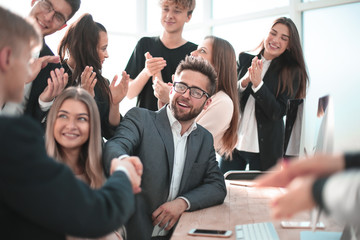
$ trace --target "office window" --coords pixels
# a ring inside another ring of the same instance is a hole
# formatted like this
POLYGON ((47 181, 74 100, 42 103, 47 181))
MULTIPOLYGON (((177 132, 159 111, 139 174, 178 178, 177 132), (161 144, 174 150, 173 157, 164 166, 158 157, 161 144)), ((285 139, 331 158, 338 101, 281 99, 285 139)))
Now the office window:
MULTIPOLYGON (((338 6, 308 11, 304 12, 303 17, 304 39, 304 52, 310 76, 310 86, 307 99, 307 119, 306 126, 310 133, 312 132, 310 128, 314 127, 314 121, 311 117, 315 116, 317 105, 317 99, 322 96, 329 94, 333 99, 335 116, 334 149, 336 151, 351 150, 360 149, 359 136, 360 108, 358 104, 358 90, 360 87, 360 78, 358 58, 360 51, 360 46, 358 42, 360 35, 360 28, 357 26, 360 21, 360 3, 355 3, 338 6)), ((313 136, 309 136, 309 141, 313 141, 313 136)))
MULTIPOLYGON (((190 41, 199 44, 206 35, 212 34, 228 40, 234 47, 237 55, 242 51, 246 51, 254 49, 264 37, 274 19, 280 16, 287 16, 292 18, 298 26, 299 33, 303 38, 304 49, 311 80, 311 86, 309 90, 310 99, 313 90, 324 94, 328 88, 332 91, 339 85, 335 81, 335 76, 344 81, 348 81, 358 87, 355 77, 360 77, 353 72, 357 69, 354 65, 340 77, 340 67, 333 66, 338 62, 342 63, 346 61, 345 56, 352 56, 356 58, 359 46, 354 43, 359 37, 359 27, 354 25, 359 22, 359 3, 348 3, 353 0, 294 0, 299 4, 289 4, 295 2, 288 0, 255 0, 251 1, 239 0, 197 0, 197 4, 191 21, 185 25, 183 36, 190 41)), ((79 12, 70 20, 68 24, 72 23, 85 12, 91 13, 96 21, 100 22, 107 28, 109 37, 109 58, 104 62, 103 75, 111 80, 114 74, 120 74, 124 68, 137 41, 143 36, 155 36, 161 33, 160 13, 159 0, 116 1, 112 0, 99 1, 95 0, 83 0, 79 12)), ((23 16, 27 16, 30 10, 30 0, 0 0, 0 5, 6 7, 23 16)), ((67 29, 66 28, 46 38, 46 42, 55 53, 57 52, 57 45, 67 29)), ((347 91, 347 87, 342 87, 337 92, 347 91)), ((356 87, 351 87, 350 91, 355 91, 356 87)), ((349 61, 350 65, 357 61, 349 61)))
POLYGON ((75 17, 76 19, 84 13, 90 13, 93 17, 95 21, 99 22, 105 26, 108 32, 119 32, 136 33, 136 21, 137 15, 132 13, 136 13, 136 1, 122 1, 104 0, 100 1, 96 0, 83 0, 81 7, 75 17))
MULTIPOLYGON (((160 33, 162 30, 162 26, 160 21, 161 15, 161 8, 159 4, 159 0, 147 0, 147 31, 149 32, 153 32, 160 33)), ((200 0, 196 1, 196 6, 190 22, 185 24, 184 31, 186 31, 188 26, 194 25, 203 22, 203 18, 204 14, 203 9, 203 0, 200 0)))
MULTIPOLYGON (((136 1, 128 1, 130 2, 120 1, 117 3, 111 0, 103 0, 100 5, 98 0, 86 0, 86 5, 83 1, 79 10, 72 19, 69 20, 68 25, 74 22, 78 19, 85 13, 90 13, 93 17, 94 21, 99 22, 104 25, 108 33, 109 44, 108 48, 109 58, 105 60, 103 72, 104 75, 111 80, 114 74, 121 74, 121 71, 124 69, 132 51, 137 41, 136 32, 136 22, 137 16, 131 13, 136 12, 136 1), (93 10, 97 8, 97 12, 93 10)), ((54 52, 56 54, 58 45, 68 28, 67 27, 62 30, 55 33, 45 38, 46 42, 54 52)))
POLYGON ((215 26, 213 29, 213 33, 214 35, 225 39, 229 41, 233 46, 237 55, 241 52, 245 51, 249 51, 255 49, 260 43, 264 38, 268 32, 272 23, 278 16, 272 17, 253 20, 239 22, 230 24, 215 26))
POLYGON ((156 32, 160 33, 162 29, 161 20, 160 22, 161 16, 161 8, 159 4, 159 0, 147 0, 147 17, 146 15, 147 23, 147 31, 150 32, 156 32))
POLYGON ((254 0, 250 1, 246 0, 226 0, 228 1, 220 0, 213 0, 213 13, 214 19, 218 19, 231 17, 239 15, 262 11, 266 10, 270 10, 275 8, 284 7, 289 5, 289 0, 254 0))

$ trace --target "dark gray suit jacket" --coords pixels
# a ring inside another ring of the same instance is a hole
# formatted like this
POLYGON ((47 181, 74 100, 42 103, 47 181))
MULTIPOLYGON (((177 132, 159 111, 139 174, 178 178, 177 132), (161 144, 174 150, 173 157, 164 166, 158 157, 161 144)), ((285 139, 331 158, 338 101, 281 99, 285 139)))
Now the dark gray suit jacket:
MULTIPOLYGON (((116 131, 115 136, 107 142, 105 146, 104 157, 105 168, 109 170, 111 159, 118 157, 124 154, 132 156, 138 156, 142 162, 144 167, 141 186, 143 191, 136 196, 136 210, 127 227, 129 239, 150 239, 152 228, 151 213, 167 201, 171 181, 174 158, 174 145, 172 133, 168 117, 166 111, 166 106, 160 110, 156 112, 140 108, 133 108, 125 115, 124 119, 116 131)), ((183 174, 180 185, 179 195, 188 199, 191 205, 190 211, 196 210, 223 203, 226 193, 226 188, 223 175, 220 171, 216 159, 213 144, 213 136, 205 129, 198 125, 197 129, 192 132, 188 137, 187 146, 187 152, 183 174)))

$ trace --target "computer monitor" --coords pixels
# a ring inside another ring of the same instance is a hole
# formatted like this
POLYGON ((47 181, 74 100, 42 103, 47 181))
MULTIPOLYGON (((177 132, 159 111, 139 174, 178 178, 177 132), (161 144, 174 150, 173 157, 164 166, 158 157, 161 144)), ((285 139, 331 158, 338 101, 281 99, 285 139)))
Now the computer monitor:
POLYGON ((317 120, 317 124, 315 134, 316 144, 314 147, 314 153, 333 153, 334 147, 334 112, 332 98, 328 95, 319 98, 318 103, 317 120))
POLYGON ((288 101, 286 115, 285 127, 284 142, 284 158, 298 157, 300 154, 300 147, 302 131, 303 121, 304 111, 303 113, 304 103, 304 99, 292 99, 288 101))
MULTIPOLYGON (((315 134, 316 143, 314 147, 314 154, 319 153, 325 153, 329 154, 333 153, 334 147, 334 112, 332 99, 329 95, 325 95, 327 96, 320 97, 318 101, 317 122, 316 130, 315 134)), ((321 213, 321 210, 318 206, 311 211, 311 222, 317 222, 321 213)))
MULTIPOLYGON (((318 98, 318 109, 314 117, 316 120, 315 125, 316 123, 315 130, 315 143, 313 147, 312 152, 304 151, 305 155, 312 155, 318 153, 333 153, 334 141, 334 112, 332 98, 328 95, 318 98)), ((306 225, 311 226, 319 216, 321 212, 319 208, 314 208, 310 213, 310 221, 306 222, 300 222, 306 225)), ((299 225, 300 223, 296 221, 286 222, 286 224, 292 224, 295 226, 299 225)), ((323 225, 322 223, 318 223, 317 227, 323 225)), ((301 108, 301 117, 304 111, 301 108)), ((304 127, 301 132, 303 133, 304 127)), ((285 222, 282 222, 283 225, 285 222)), ((303 126, 302 124, 299 125, 303 126)))

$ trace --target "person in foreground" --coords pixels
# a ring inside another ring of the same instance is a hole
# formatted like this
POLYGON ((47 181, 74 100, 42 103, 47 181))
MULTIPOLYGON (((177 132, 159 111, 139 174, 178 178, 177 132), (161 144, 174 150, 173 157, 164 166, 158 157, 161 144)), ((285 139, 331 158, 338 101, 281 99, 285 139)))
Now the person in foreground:
MULTIPOLYGON (((62 92, 56 99, 47 116, 46 139, 46 149, 48 154, 55 159, 68 165, 71 169, 77 178, 81 179, 91 187, 97 189, 101 188, 105 182, 105 175, 104 175, 101 161, 102 155, 101 126, 99 112, 95 100, 87 91, 80 87, 69 87, 62 92)), ((115 228, 113 233, 101 238, 101 240, 122 239, 121 235, 115 228)), ((78 238, 68 236, 67 240, 74 240, 78 238)))
MULTIPOLYGON (((125 70, 130 76, 129 90, 126 96, 130 99, 137 97, 137 106, 151 110, 157 110, 157 100, 153 93, 152 85, 156 78, 160 80, 163 84, 161 85, 162 93, 160 99, 164 98, 168 98, 170 87, 166 84, 170 82, 174 73, 180 61, 182 60, 194 50, 196 50, 197 45, 183 38, 183 32, 185 24, 191 20, 196 4, 196 0, 158 0, 161 10, 161 14, 160 19, 163 30, 160 36, 152 37, 144 37, 139 40, 127 64, 125 70)), ((162 102, 168 103, 168 99, 162 102)))
MULTIPOLYGON (((101 189, 93 190, 81 181, 76 179, 71 170, 63 164, 57 162, 46 155, 45 146, 41 126, 28 116, 12 117, 0 116, 0 150, 1 156, 0 179, 0 227, 1 237, 7 239, 65 239, 66 234, 82 237, 97 237, 102 236, 114 230, 126 222, 134 210, 134 193, 138 193, 141 179, 142 165, 136 158, 111 161, 111 176, 101 189)), ((22 18, 0 7, 0 110, 7 101, 20 102, 23 98, 24 83, 32 77, 31 58, 34 49, 41 48, 41 37, 32 26, 22 18)))
POLYGON ((276 219, 289 218, 300 211, 309 210, 317 205, 322 208, 329 214, 347 225, 350 230, 349 233, 352 237, 351 239, 360 239, 360 152, 355 153, 350 153, 333 155, 325 154, 318 154, 308 158, 293 160, 289 162, 280 163, 272 169, 274 172, 263 175, 256 180, 256 187, 286 187, 288 191, 283 195, 276 197, 271 203, 272 217, 276 219))
POLYGON ((216 161, 212 134, 196 123, 195 119, 202 110, 207 108, 216 89, 216 73, 212 66, 205 59, 193 57, 187 57, 179 64, 173 77, 173 85, 170 92, 170 103, 156 112, 141 108, 133 108, 126 115, 116 131, 115 136, 106 143, 104 153, 104 159, 106 170, 110 168, 109 162, 114 158, 126 158, 132 155, 138 156, 144 165, 144 173, 142 179, 142 192, 136 196, 136 208, 135 213, 131 218, 126 227, 129 239, 148 240, 151 236, 155 239, 166 239, 170 238, 174 226, 184 211, 192 211, 223 203, 226 193, 224 178, 216 161))

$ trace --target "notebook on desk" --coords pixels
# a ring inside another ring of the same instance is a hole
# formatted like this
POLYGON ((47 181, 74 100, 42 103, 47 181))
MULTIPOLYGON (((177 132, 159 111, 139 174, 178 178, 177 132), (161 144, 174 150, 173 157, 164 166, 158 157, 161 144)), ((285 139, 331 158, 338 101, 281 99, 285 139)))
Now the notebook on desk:
POLYGON ((279 240, 279 237, 275 229, 274 225, 270 222, 263 222, 261 223, 256 223, 240 225, 236 225, 235 228, 236 240, 279 240))

